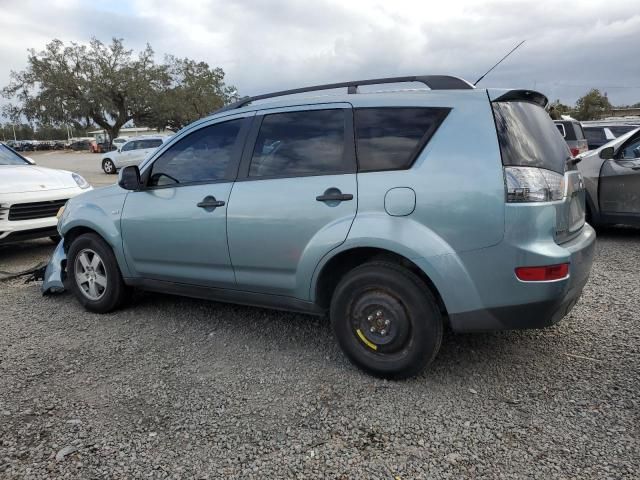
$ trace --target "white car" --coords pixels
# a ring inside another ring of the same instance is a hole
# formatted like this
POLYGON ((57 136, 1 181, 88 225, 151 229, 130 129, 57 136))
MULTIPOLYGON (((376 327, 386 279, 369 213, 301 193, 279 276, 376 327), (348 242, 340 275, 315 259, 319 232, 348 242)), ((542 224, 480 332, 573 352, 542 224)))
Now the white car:
POLYGON ((110 174, 114 174, 120 169, 132 165, 140 165, 145 158, 168 140, 169 137, 153 136, 142 137, 131 139, 126 142, 113 151, 105 153, 102 158, 102 168, 105 173, 110 174))
POLYGON ((57 236, 57 213, 67 200, 93 188, 84 178, 75 173, 36 166, 33 160, 21 156, 5 145, 0 144, 0 244, 36 238, 57 236))

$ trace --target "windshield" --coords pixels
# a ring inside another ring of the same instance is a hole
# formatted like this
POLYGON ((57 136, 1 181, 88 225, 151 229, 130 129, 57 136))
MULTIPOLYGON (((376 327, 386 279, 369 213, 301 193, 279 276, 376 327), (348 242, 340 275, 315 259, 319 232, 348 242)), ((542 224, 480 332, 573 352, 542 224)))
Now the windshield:
POLYGON ((493 102, 493 108, 503 164, 507 166, 526 166, 543 168, 561 173, 565 171, 566 161, 571 155, 567 145, 554 123, 543 108, 532 103, 520 101, 510 101, 506 102, 493 102))
POLYGON ((4 145, 0 143, 0 165, 29 165, 29 163, 11 149, 4 145))

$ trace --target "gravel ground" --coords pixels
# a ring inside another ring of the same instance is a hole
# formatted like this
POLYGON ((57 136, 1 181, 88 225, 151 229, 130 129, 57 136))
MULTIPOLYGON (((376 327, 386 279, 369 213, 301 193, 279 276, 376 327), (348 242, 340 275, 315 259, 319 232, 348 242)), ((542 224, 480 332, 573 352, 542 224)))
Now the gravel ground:
MULTIPOLYGON (((113 314, 101 316, 84 312, 70 294, 42 298, 38 284, 14 280, 0 284, 0 478, 16 478, 404 478, 576 478, 640 478, 639 396, 640 380, 640 284, 639 279, 640 231, 617 229, 600 235, 596 264, 581 301, 565 321, 547 330, 467 335, 447 334, 435 364, 419 378, 400 382, 380 381, 359 372, 339 352, 327 321, 300 315, 151 294, 136 294, 133 305, 113 314)), ((0 266, 34 263, 51 251, 52 244, 42 241, 0 249, 0 266)))

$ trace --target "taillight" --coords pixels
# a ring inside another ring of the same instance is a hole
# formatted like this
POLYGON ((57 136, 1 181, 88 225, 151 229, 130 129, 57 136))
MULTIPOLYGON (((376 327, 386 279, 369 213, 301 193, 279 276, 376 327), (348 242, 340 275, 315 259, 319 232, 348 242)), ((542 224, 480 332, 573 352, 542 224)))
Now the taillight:
POLYGON ((504 172, 506 193, 506 202, 511 203, 542 202, 560 200, 563 198, 565 184, 563 175, 544 169, 533 167, 516 167, 510 166, 504 168, 504 172))
POLYGON ((547 281, 560 280, 566 278, 569 274, 569 263, 559 264, 546 266, 526 267, 519 267, 514 270, 517 278, 522 281, 534 282, 539 281, 547 281))
POLYGON ((581 153, 579 148, 572 147, 573 148, 570 148, 571 154, 574 158, 575 157, 581 153))

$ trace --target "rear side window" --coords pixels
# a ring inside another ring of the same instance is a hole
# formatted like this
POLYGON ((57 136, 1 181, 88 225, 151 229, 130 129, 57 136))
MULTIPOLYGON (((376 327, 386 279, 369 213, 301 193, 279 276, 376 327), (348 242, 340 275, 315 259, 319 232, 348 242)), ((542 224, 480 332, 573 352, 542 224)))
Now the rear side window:
POLYGON ((527 166, 543 168, 564 174, 567 159, 571 156, 567 145, 552 121, 543 108, 532 103, 517 101, 510 102, 493 102, 493 108, 503 164, 507 166, 527 166))
POLYGON ((444 108, 362 108, 355 110, 355 120, 358 164, 360 172, 402 169, 408 169, 446 116, 449 110, 444 108))
POLYGON ((635 129, 639 127, 637 126, 633 126, 627 125, 629 126, 610 126, 608 127, 611 132, 617 137, 618 137, 635 129))
POLYGON ((331 109, 278 113, 264 116, 255 145, 249 170, 249 177, 298 176, 322 175, 352 171, 345 147, 345 130, 346 114, 344 109, 331 109))
POLYGON ((560 133, 563 137, 563 138, 566 137, 566 133, 565 126, 562 124, 560 124, 556 123, 556 127, 560 133))
POLYGON ((605 133, 603 128, 589 128, 589 127, 584 129, 586 137, 589 142, 593 142, 606 141, 605 133))
POLYGON ((149 148, 156 148, 163 144, 161 139, 146 139, 148 140, 143 140, 141 141, 142 145, 140 148, 148 149, 149 148))

